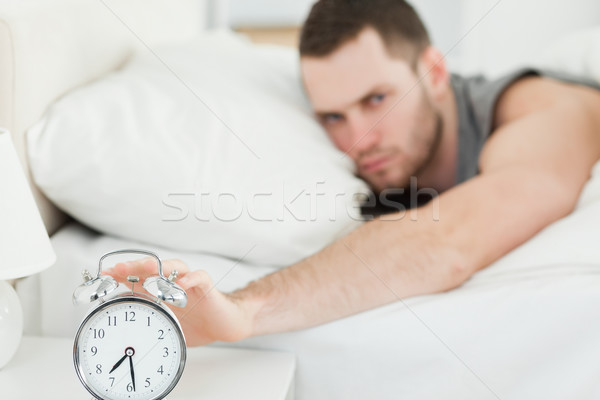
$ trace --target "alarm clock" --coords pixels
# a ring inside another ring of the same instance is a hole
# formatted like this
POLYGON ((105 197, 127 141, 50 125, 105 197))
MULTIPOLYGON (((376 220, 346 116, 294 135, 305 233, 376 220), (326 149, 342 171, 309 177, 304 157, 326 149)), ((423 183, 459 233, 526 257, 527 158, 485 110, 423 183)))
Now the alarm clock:
POLYGON ((107 400, 120 399, 133 399, 146 400, 163 399, 176 385, 182 375, 186 360, 186 344, 184 335, 176 316, 164 303, 185 308, 187 301, 187 294, 175 281, 178 272, 173 272, 168 278, 164 276, 160 258, 152 252, 141 250, 120 250, 105 254, 100 259, 95 279, 87 270, 82 271, 84 281, 73 293, 74 304, 89 302, 94 305, 81 323, 75 337, 73 351, 73 360, 76 372, 83 386, 97 399, 107 400), (107 257, 125 254, 142 255, 154 257, 158 268, 158 275, 144 279, 143 287, 153 296, 134 291, 135 283, 139 281, 139 277, 131 276, 126 279, 131 283, 131 290, 108 297, 120 284, 110 276, 102 274, 102 263, 107 257))

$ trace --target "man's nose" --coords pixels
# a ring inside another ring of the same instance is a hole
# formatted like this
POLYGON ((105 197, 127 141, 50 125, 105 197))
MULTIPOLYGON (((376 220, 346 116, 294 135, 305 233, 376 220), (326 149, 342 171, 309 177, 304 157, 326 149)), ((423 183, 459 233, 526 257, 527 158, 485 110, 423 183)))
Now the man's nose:
POLYGON ((348 153, 351 155, 356 155, 369 152, 372 149, 376 147, 380 140, 380 134, 375 121, 371 121, 370 119, 360 115, 349 115, 347 117, 347 121, 350 133, 350 140, 348 153))

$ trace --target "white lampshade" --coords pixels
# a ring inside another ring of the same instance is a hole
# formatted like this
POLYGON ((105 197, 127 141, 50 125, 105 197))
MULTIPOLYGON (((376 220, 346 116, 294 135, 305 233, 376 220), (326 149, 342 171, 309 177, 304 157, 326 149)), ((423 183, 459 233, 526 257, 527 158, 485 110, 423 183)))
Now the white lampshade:
POLYGON ((37 273, 47 268, 53 264, 56 258, 38 210, 34 200, 8 131, 0 127, 0 344, 0 370, 8 363, 17 351, 21 339, 23 328, 23 315, 18 296, 11 285, 3 280, 19 278, 37 273))
POLYGON ((34 200, 8 131, 0 127, 0 280, 12 279, 31 275, 46 269, 54 263, 56 258, 52 248, 45 228, 34 200))

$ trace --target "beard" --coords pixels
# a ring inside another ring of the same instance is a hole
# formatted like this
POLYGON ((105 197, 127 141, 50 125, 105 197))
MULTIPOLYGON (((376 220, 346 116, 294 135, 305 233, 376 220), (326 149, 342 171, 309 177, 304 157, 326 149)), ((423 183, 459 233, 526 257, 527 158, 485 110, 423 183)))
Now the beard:
POLYGON ((415 163, 413 171, 409 174, 409 178, 418 176, 428 167, 438 150, 440 146, 443 128, 443 120, 439 112, 433 111, 434 122, 434 126, 431 132, 427 136, 425 156, 415 163))
POLYGON ((375 172, 363 172, 359 171, 358 176, 367 182, 373 191, 378 194, 387 189, 404 189, 408 187, 412 177, 418 177, 430 164, 440 146, 443 129, 443 120, 439 111, 435 110, 431 103, 424 96, 424 106, 422 110, 422 116, 410 136, 410 149, 402 149, 395 147, 379 152, 382 156, 389 156, 391 161, 386 168, 375 172), (423 129, 417 129, 424 126, 428 126, 423 129))

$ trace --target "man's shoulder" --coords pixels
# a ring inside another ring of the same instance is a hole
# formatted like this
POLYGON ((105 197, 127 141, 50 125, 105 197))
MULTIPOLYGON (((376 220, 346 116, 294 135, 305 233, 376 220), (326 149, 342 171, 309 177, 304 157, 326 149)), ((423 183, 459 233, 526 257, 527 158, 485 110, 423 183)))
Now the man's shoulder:
POLYGON ((494 118, 493 129, 497 129, 505 124, 546 108, 564 100, 563 96, 567 94, 560 83, 549 80, 537 75, 532 75, 516 81, 507 86, 503 93, 499 96, 494 109, 494 118))
POLYGON ((496 108, 496 126, 491 137, 486 143, 480 154, 479 165, 481 171, 496 169, 501 164, 514 166, 518 163, 524 165, 545 156, 549 170, 562 163, 567 163, 558 169, 568 170, 575 158, 558 156, 560 149, 578 147, 580 157, 584 157, 589 152, 597 161, 599 135, 595 134, 600 126, 600 117, 597 112, 600 107, 600 92, 597 85, 584 85, 577 82, 552 79, 545 76, 533 76, 519 80, 508 86, 499 98, 496 108))
POLYGON ((457 99, 465 104, 473 118, 475 118, 482 134, 486 137, 496 128, 504 123, 527 114, 546 107, 556 101, 563 101, 565 96, 577 92, 577 88, 588 88, 600 90, 600 83, 594 81, 587 78, 553 70, 524 67, 491 79, 481 74, 469 76, 457 74, 452 74, 451 83, 457 99))
POLYGON ((550 72, 526 76, 509 84, 499 96, 494 109, 494 117, 493 130, 505 124, 539 111, 562 104, 567 105, 574 102, 598 101, 600 94, 600 85, 584 78, 558 73, 550 72))
POLYGON ((561 102, 568 108, 581 103, 581 93, 586 93, 584 97, 598 98, 600 94, 600 86, 596 82, 580 77, 552 71, 532 68, 523 68, 490 80, 482 75, 470 76, 452 75, 451 84, 456 99, 459 124, 459 155, 457 181, 461 182, 481 172, 480 159, 482 149, 486 147, 491 136, 503 126, 514 120, 545 109, 543 108, 561 102))

